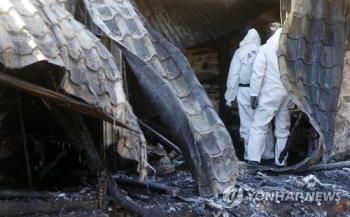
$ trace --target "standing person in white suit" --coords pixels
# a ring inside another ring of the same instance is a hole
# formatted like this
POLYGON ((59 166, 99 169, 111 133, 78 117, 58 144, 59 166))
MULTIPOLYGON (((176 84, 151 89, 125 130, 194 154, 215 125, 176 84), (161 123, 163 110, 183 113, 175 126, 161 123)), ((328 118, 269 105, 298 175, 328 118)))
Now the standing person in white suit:
MULTIPOLYGON (((237 95, 237 99, 240 121, 240 136, 244 139, 244 143, 245 149, 244 158, 247 159, 248 153, 248 145, 250 130, 253 120, 254 111, 251 107, 250 102, 250 81, 252 73, 252 66, 258 52, 261 42, 260 36, 256 30, 252 28, 247 33, 243 40, 240 42, 239 47, 236 51, 232 59, 230 67, 229 72, 227 83, 227 89, 225 94, 226 104, 229 108, 234 100, 237 95)), ((274 158, 273 150, 274 144, 274 137, 273 137, 271 124, 269 124, 269 135, 266 140, 266 155, 262 156, 267 160, 274 158)))
POLYGON ((275 151, 275 160, 274 164, 278 166, 286 166, 288 154, 281 163, 278 159, 286 144, 289 134, 289 130, 291 123, 290 118, 291 110, 293 107, 293 103, 289 98, 280 78, 279 68, 277 54, 280 34, 281 30, 280 26, 275 23, 270 27, 276 29, 273 35, 267 40, 266 44, 261 46, 254 62, 252 75, 250 83, 251 85, 250 91, 252 108, 255 109, 254 117, 254 121, 251 128, 248 149, 250 150, 248 153, 248 167, 260 163, 261 157, 265 150, 265 145, 264 141, 269 128, 268 125, 274 119, 275 128, 274 133, 276 138, 275 151))

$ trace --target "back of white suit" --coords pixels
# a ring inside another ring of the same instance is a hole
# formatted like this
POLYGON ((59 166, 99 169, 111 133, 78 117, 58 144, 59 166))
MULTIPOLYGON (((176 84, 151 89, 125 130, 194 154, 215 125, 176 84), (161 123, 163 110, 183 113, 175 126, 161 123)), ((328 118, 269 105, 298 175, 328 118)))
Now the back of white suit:
POLYGON ((275 152, 275 165, 285 166, 287 158, 286 156, 282 162, 278 161, 280 154, 285 147, 289 133, 290 121, 290 111, 293 107, 293 103, 288 98, 287 92, 281 82, 277 55, 278 45, 281 29, 278 29, 274 34, 260 49, 254 63, 252 76, 251 79, 251 96, 258 96, 258 106, 256 109, 254 116, 254 121, 250 133, 248 148, 254 150, 248 157, 250 160, 260 162, 261 155, 265 150, 264 142, 268 128, 268 124, 274 119, 275 127, 274 133, 276 137, 275 152))
MULTIPOLYGON (((255 59, 254 68, 254 72, 251 78, 251 96, 256 96, 263 95, 270 96, 273 92, 274 101, 283 101, 287 97, 287 93, 281 81, 277 56, 279 36, 282 29, 278 29, 274 35, 260 48, 258 57, 255 59)), ((263 104, 267 101, 271 101, 271 98, 267 97, 259 97, 259 105, 263 104)), ((276 106, 274 105, 266 105, 269 106, 276 106)))
MULTIPOLYGON (((237 97, 238 108, 240 120, 240 135, 244 140, 245 151, 244 156, 245 160, 247 157, 248 146, 251 124, 252 126, 254 115, 254 111, 250 105, 250 88, 249 86, 251 78, 252 72, 252 66, 258 52, 261 42, 260 37, 258 33, 255 29, 250 29, 244 39, 240 43, 240 48, 237 49, 232 59, 229 72, 227 83, 227 90, 225 94, 225 99, 229 102, 231 102, 237 97)), ((272 135, 271 126, 270 126, 269 134, 266 141, 268 143, 266 147, 269 149, 273 148, 274 142, 273 133, 272 135)), ((271 151, 266 150, 268 154, 263 156, 266 160, 274 157, 273 152, 271 156, 271 151)))
POLYGON ((230 66, 229 73, 227 81, 227 89, 225 95, 225 100, 232 102, 236 98, 238 89, 239 89, 238 85, 239 83, 244 84, 249 84, 251 79, 252 71, 252 65, 260 46, 261 42, 260 37, 258 33, 255 29, 250 29, 244 39, 240 42, 239 47, 236 51, 232 59, 230 66))

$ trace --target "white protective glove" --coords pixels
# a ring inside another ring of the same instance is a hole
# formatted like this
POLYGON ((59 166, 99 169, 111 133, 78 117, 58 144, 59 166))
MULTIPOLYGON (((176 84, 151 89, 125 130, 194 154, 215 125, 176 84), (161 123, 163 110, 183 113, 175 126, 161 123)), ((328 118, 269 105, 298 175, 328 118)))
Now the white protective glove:
POLYGON ((226 106, 229 108, 231 108, 232 104, 231 106, 231 101, 226 101, 226 106))

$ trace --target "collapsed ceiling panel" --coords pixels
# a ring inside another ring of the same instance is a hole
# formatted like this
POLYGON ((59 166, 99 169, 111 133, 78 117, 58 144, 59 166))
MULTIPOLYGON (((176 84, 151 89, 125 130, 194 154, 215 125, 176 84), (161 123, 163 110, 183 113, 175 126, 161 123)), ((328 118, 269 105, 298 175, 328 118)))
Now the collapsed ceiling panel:
MULTIPOLYGON (((93 113, 97 113, 109 116, 116 124, 120 123, 135 131, 130 133, 129 137, 130 141, 126 142, 119 147, 120 155, 139 161, 144 174, 147 161, 145 139, 129 104, 126 100, 122 85, 122 79, 113 57, 96 36, 89 31, 61 6, 62 1, 48 0, 3 0, 0 5, 0 29, 2 36, 0 40, 0 61, 8 70, 19 69, 32 64, 37 64, 41 61, 46 61, 61 68, 54 73, 58 74, 58 87, 53 87, 54 91, 58 91, 78 99, 83 104, 90 105, 80 107, 93 113), (104 112, 98 112, 94 110, 103 110, 104 112)), ((45 91, 39 90, 36 92, 41 92, 41 97, 45 97, 45 91)), ((30 90, 22 85, 22 90, 30 90)), ((64 97, 57 96, 62 99, 64 102, 64 97)), ((65 104, 69 106, 69 101, 65 104)))
POLYGON ((208 97, 196 77, 187 60, 178 48, 164 39, 161 35, 151 28, 147 22, 127 0, 113 0, 95 1, 85 0, 86 7, 96 25, 100 27, 108 37, 117 42, 127 59, 148 99, 180 147, 192 174, 196 181, 200 196, 208 196, 220 193, 227 187, 234 184, 237 174, 236 156, 229 133, 215 111, 208 97), (185 104, 189 98, 194 101, 185 104), (191 107, 196 103, 196 111, 191 107))
POLYGON ((319 145, 309 157, 314 157, 325 149, 327 156, 332 149, 334 136, 334 127, 338 98, 340 92, 342 80, 344 55, 344 41, 343 0, 336 0, 331 2, 326 0, 318 1, 301 1, 297 0, 292 3, 292 10, 286 21, 282 31, 280 41, 279 60, 282 80, 289 93, 300 110, 307 114, 311 123, 320 136, 319 145))

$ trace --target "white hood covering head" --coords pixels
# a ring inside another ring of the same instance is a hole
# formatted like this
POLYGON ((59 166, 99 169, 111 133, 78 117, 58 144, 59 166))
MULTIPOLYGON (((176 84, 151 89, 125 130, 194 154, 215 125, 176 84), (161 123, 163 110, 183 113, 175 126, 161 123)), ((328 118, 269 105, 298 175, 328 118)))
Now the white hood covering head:
POLYGON ((266 44, 271 44, 271 43, 275 44, 275 49, 277 52, 278 48, 279 40, 282 29, 280 28, 278 28, 274 34, 267 40, 266 44))
POLYGON ((230 104, 236 97, 239 83, 245 84, 249 84, 250 82, 252 70, 252 65, 261 45, 261 40, 259 35, 257 31, 252 28, 247 33, 243 40, 239 44, 240 46, 235 52, 230 65, 227 82, 227 89, 225 94, 225 98, 230 104))
POLYGON ((261 44, 261 40, 259 35, 257 31, 253 28, 249 30, 247 34, 241 42, 240 42, 239 46, 242 47, 248 44, 252 45, 253 46, 260 46, 261 44))

